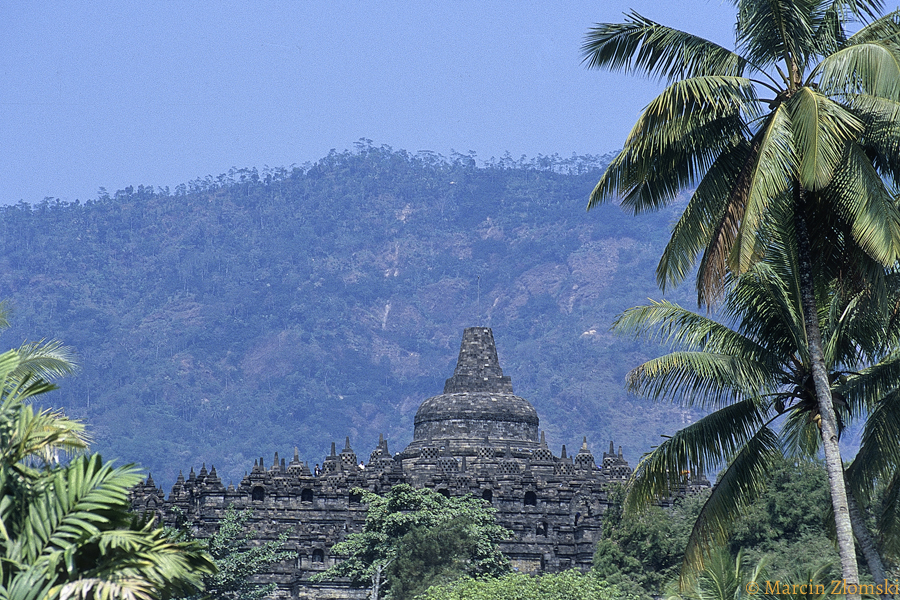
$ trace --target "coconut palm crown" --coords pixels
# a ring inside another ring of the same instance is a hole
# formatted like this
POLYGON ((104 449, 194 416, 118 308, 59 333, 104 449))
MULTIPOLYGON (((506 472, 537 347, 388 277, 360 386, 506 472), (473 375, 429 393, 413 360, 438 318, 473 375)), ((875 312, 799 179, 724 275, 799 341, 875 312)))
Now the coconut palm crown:
MULTIPOLYGON (((632 308, 620 315, 614 325, 617 331, 658 338, 673 346, 674 351, 640 365, 628 374, 628 390, 654 399, 674 401, 712 411, 671 436, 640 461, 630 482, 627 509, 636 510, 664 499, 685 485, 685 473, 709 472, 726 464, 687 541, 683 577, 700 567, 709 548, 726 541, 730 524, 765 486, 773 465, 780 456, 816 456, 821 446, 819 405, 811 378, 812 365, 805 341, 803 312, 793 245, 789 231, 774 244, 769 243, 769 260, 752 265, 746 273, 731 279, 718 321, 665 301, 632 308)), ((871 500, 880 482, 890 481, 889 494, 896 494, 900 471, 900 322, 900 272, 886 272, 894 312, 880 311, 883 301, 871 288, 850 292, 833 282, 829 293, 820 293, 819 319, 839 427, 865 419, 861 449, 848 470, 848 483, 854 496, 865 502, 871 500)), ((900 534, 900 504, 888 500, 881 516, 882 548, 895 556, 900 534)))
POLYGON ((831 227, 843 226, 865 253, 887 267, 900 257, 900 217, 889 189, 900 180, 900 11, 875 19, 881 5, 879 1, 738 0, 735 51, 632 13, 620 24, 598 24, 589 31, 582 48, 588 67, 635 73, 665 80, 669 86, 646 107, 617 155, 593 190, 588 207, 615 200, 637 213, 669 205, 684 189, 694 190, 657 267, 657 281, 662 288, 682 281, 691 271, 698 256, 702 254, 697 282, 700 303, 716 299, 727 271, 742 272, 759 256, 758 235, 775 201, 791 201, 795 186, 818 199, 834 217, 831 227), (851 36, 848 26, 863 21, 865 25, 851 36))
POLYGON ((787 220, 794 229, 805 344, 810 357, 811 379, 820 414, 821 436, 832 499, 843 578, 852 584, 859 581, 836 422, 813 278, 816 267, 832 266, 834 276, 864 286, 867 278, 880 278, 879 267, 892 267, 900 256, 900 213, 890 192, 900 179, 900 11, 879 18, 881 0, 736 0, 735 50, 653 22, 632 12, 622 24, 600 24, 589 31, 582 49, 589 67, 641 73, 668 81, 668 87, 645 108, 625 143, 591 194, 588 207, 622 197, 622 204, 636 212, 658 208, 672 202, 683 189, 694 189, 657 267, 657 281, 663 287, 683 281, 701 255, 696 284, 700 304, 714 302, 723 293, 730 274, 740 275, 765 256, 763 229, 774 219, 787 220), (863 26, 851 36, 849 30, 858 23, 863 26))

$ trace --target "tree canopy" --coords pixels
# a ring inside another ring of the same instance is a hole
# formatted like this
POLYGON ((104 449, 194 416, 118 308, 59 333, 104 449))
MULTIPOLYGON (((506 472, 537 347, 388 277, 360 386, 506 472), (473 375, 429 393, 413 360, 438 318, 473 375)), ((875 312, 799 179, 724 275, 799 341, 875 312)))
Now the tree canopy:
POLYGON ((594 574, 586 574, 576 571, 566 571, 561 573, 533 576, 517 573, 508 574, 497 578, 463 578, 451 583, 429 588, 420 598, 424 600, 621 600, 633 598, 594 574))
MULTIPOLYGON (((765 487, 783 453, 814 457, 822 446, 819 431, 821 416, 812 379, 811 360, 805 342, 800 287, 786 235, 770 235, 770 242, 782 246, 742 275, 733 278, 723 304, 722 323, 665 301, 628 310, 615 322, 619 330, 661 338, 673 346, 674 351, 637 367, 629 374, 629 389, 654 398, 710 408, 712 412, 664 441, 636 467, 629 498, 630 507, 637 508, 668 496, 681 482, 682 472, 708 472, 720 464, 728 464, 700 513, 686 549, 686 565, 701 565, 703 551, 711 545, 725 543, 729 525, 765 487)), ((850 477, 853 492, 865 498, 887 471, 892 476, 897 442, 885 437, 885 430, 893 431, 891 422, 872 412, 882 401, 891 403, 896 389, 876 376, 897 367, 898 324, 894 313, 879 310, 884 300, 869 288, 851 292, 832 281, 830 286, 821 286, 817 314, 824 340, 825 361, 835 392, 834 406, 840 428, 872 411, 865 427, 879 430, 877 435, 864 436, 863 463, 870 466, 870 477, 850 477)), ((893 292, 887 304, 895 304, 900 288, 892 283, 887 288, 893 292)), ((892 282, 895 275, 888 273, 885 280, 892 282)))
POLYGON ((387 590, 391 600, 406 600, 426 590, 429 586, 446 582, 461 576, 500 575, 509 571, 509 564, 496 545, 511 534, 496 523, 493 510, 481 499, 469 495, 462 497, 447 497, 431 489, 415 489, 406 484, 394 485, 384 497, 369 491, 356 490, 362 494, 361 501, 369 506, 363 532, 350 534, 346 540, 335 545, 331 552, 344 560, 316 577, 320 580, 347 576, 354 584, 373 588, 373 598, 378 598, 382 590, 387 590))
MULTIPOLYGON (((199 540, 200 545, 211 557, 217 571, 203 575, 203 593, 189 597, 198 600, 257 600, 266 596, 276 589, 276 583, 256 583, 253 577, 263 571, 266 567, 284 560, 296 558, 296 553, 282 550, 287 537, 286 533, 273 540, 260 544, 253 543, 252 533, 247 531, 247 522, 252 516, 252 510, 238 510, 229 505, 215 533, 211 537, 199 540)), ((191 539, 189 530, 184 529, 175 534, 191 539)))

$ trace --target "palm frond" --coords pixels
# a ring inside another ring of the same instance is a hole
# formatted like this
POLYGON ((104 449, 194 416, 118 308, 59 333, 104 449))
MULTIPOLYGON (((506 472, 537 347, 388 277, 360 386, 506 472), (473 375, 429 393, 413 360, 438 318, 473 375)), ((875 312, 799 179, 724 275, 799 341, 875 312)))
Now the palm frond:
POLYGON ((880 329, 874 321, 881 321, 875 318, 875 311, 858 310, 866 302, 863 293, 858 293, 840 302, 837 294, 829 306, 829 315, 826 323, 823 348, 826 364, 835 366, 841 364, 862 364, 864 358, 861 352, 865 350, 859 340, 865 338, 866 342, 876 335, 881 333, 880 329), (860 324, 868 323, 875 327, 865 327, 872 335, 862 336, 860 324))
POLYGON ((865 122, 865 129, 860 143, 870 158, 874 154, 873 163, 880 174, 889 179, 895 186, 900 184, 900 102, 866 94, 857 94, 850 97, 847 105, 865 122))
POLYGON ((794 139, 788 108, 782 104, 775 108, 767 118, 761 130, 760 147, 747 183, 744 215, 734 248, 735 255, 732 259, 732 270, 737 273, 745 272, 753 262, 758 236, 772 200, 778 197, 788 190, 792 176, 796 173, 794 139))
POLYGON ((656 270, 657 283, 663 291, 669 285, 678 285, 692 269, 698 254, 705 249, 703 261, 698 276, 699 297, 716 297, 721 290, 727 271, 727 255, 736 235, 743 212, 743 204, 734 201, 742 195, 733 191, 741 188, 753 159, 754 146, 742 139, 737 143, 723 151, 704 175, 674 228, 656 270))
POLYGON ((667 300, 657 301, 650 300, 650 304, 634 307, 626 310, 615 319, 611 328, 616 332, 654 340, 659 340, 674 347, 689 349, 720 351, 730 347, 752 348, 755 355, 762 349, 755 345, 749 346, 749 341, 741 335, 713 319, 693 312, 667 300))
POLYGON ((608 23, 596 25, 588 31, 581 49, 588 68, 640 73, 670 81, 701 75, 718 75, 731 76, 743 74, 746 62, 742 57, 719 45, 699 37, 661 25, 643 17, 635 12, 626 14, 626 22, 619 24, 608 23))
POLYGON ((759 117, 755 89, 750 79, 735 76, 705 75, 673 82, 647 105, 626 140, 625 145, 639 148, 646 154, 662 151, 678 141, 693 128, 734 115, 742 115, 749 120, 759 117))
POLYGON ((637 213, 660 207, 675 198, 679 191, 697 182, 725 149, 739 142, 745 133, 742 112, 755 111, 755 91, 749 80, 736 77, 704 76, 673 83, 648 105, 633 128, 622 150, 610 164, 591 194, 588 209, 611 199, 622 197, 622 203, 637 213))
POLYGON ((767 392, 776 376, 778 365, 763 345, 707 317, 702 316, 666 301, 632 308, 619 315, 613 325, 614 330, 639 336, 644 335, 664 341, 673 347, 685 349, 646 362, 629 372, 626 382, 627 389, 633 393, 657 399, 664 397, 691 405, 695 404, 709 407, 767 392))
POLYGON ((804 328, 798 283, 794 266, 796 256, 789 246, 769 247, 776 250, 769 254, 767 262, 758 262, 744 275, 739 277, 725 300, 725 315, 739 322, 738 330, 745 336, 757 341, 760 346, 766 348, 770 367, 773 373, 783 368, 786 362, 796 356, 802 361, 807 361, 805 326, 804 328))
POLYGON ((215 573, 215 566, 211 559, 203 550, 203 545, 198 540, 182 541, 171 540, 162 528, 153 529, 149 524, 142 528, 127 529, 121 528, 101 531, 95 543, 105 560, 85 574, 116 582, 123 576, 143 579, 151 584, 157 595, 169 596, 190 594, 203 587, 203 576, 215 573))
POLYGON ((866 500, 871 499, 876 482, 888 479, 900 468, 900 391, 895 385, 895 389, 882 397, 866 421, 859 450, 853 461, 847 469, 847 483, 857 497, 866 500))
POLYGON ((895 560, 900 558, 900 467, 887 482, 881 510, 877 518, 877 529, 880 534, 880 549, 882 554, 895 560))
POLYGON ((900 49, 895 42, 888 42, 881 40, 873 40, 858 43, 854 43, 824 58, 812 75, 818 77, 818 87, 821 92, 830 96, 860 93, 892 100, 900 100, 900 49))
POLYGON ((765 366, 753 360, 729 355, 715 354, 705 352, 674 352, 646 362, 629 372, 626 379, 626 387, 629 392, 655 399, 666 398, 686 406, 697 406, 708 409, 713 408, 748 397, 756 393, 767 393, 771 382, 771 374, 765 366))
POLYGON ((10 304, 7 300, 2 300, 0 303, 0 330, 4 330, 10 328, 9 317, 12 311, 10 304))
MULTIPOLYGON (((863 27, 850 38, 850 42, 857 45, 865 43, 882 41, 895 44, 900 43, 900 10, 896 10, 876 19, 863 27)), ((877 11, 880 12, 880 6, 877 11)))
MULTIPOLYGON (((628 513, 638 512, 651 504, 670 497, 684 485, 687 473, 707 473, 747 447, 748 442, 753 439, 769 440, 765 436, 759 438, 760 428, 764 429, 767 415, 760 404, 752 400, 744 400, 719 409, 677 432, 640 460, 629 482, 625 508, 628 513)), ((756 442, 752 449, 758 449, 760 442, 756 442)))
MULTIPOLYGON (((48 465, 56 461, 58 452, 76 453, 86 450, 89 439, 84 432, 84 426, 81 422, 68 419, 59 411, 48 409, 36 413, 32 407, 23 402, 34 395, 34 393, 11 393, 6 396, 0 404, 0 417, 8 424, 0 428, 0 465, 10 466, 30 460, 36 460, 48 465)), ((38 387, 31 385, 28 391, 38 393, 54 389, 50 383, 38 387)))
POLYGON ((848 34, 845 29, 843 15, 846 11, 845 6, 846 3, 842 1, 836 1, 826 8, 815 32, 815 49, 816 53, 822 56, 826 56, 838 50, 847 44, 848 34))
POLYGON ((721 475, 700 512, 686 544, 681 576, 703 567, 705 557, 712 546, 721 545, 727 540, 730 525, 741 515, 741 511, 764 490, 776 460, 781 457, 778 438, 768 427, 761 427, 757 433, 747 442, 721 475))
POLYGON ((789 56, 795 60, 800 69, 804 70, 810 57, 808 49, 816 47, 816 31, 818 27, 816 6, 819 2, 811 0, 742 0, 738 5, 738 16, 736 30, 739 51, 751 62, 764 68, 784 60, 789 56))
POLYGON ((98 578, 81 578, 57 587, 53 590, 60 600, 155 600, 159 597, 152 585, 144 579, 136 577, 129 578, 125 577, 112 580, 98 578))
POLYGON ((834 172, 844 155, 847 144, 862 132, 863 124, 851 113, 825 96, 808 87, 801 87, 788 102, 791 113, 791 120, 795 137, 795 144, 799 160, 799 181, 807 190, 816 191, 823 189, 831 182, 834 172))
POLYGON ((789 411, 786 418, 782 424, 781 433, 782 442, 785 454, 792 457, 802 457, 817 456, 821 445, 821 437, 818 425, 812 418, 812 414, 803 410, 795 409, 789 411))
POLYGON ((28 374, 49 381, 66 376, 75 374, 77 370, 77 362, 74 349, 57 340, 35 342, 27 342, 21 345, 16 351, 21 361, 17 369, 12 373, 12 377, 23 377, 28 374))
POLYGON ((52 587, 52 582, 47 580, 44 574, 37 569, 26 569, 15 573, 5 588, 0 584, 0 599, 5 600, 48 600, 53 598, 52 587))
POLYGON ((870 256, 885 266, 891 266, 900 256, 900 214, 894 199, 862 149, 857 144, 850 144, 841 167, 835 174, 834 180, 826 191, 832 200, 833 205, 837 207, 851 227, 853 237, 862 249, 870 256))
POLYGON ((875 410, 882 399, 897 390, 900 379, 900 351, 895 351, 876 364, 862 370, 856 375, 849 377, 834 389, 843 396, 853 406, 858 406, 870 411, 875 410))
POLYGON ((99 455, 77 458, 54 474, 53 492, 36 499, 30 508, 21 537, 25 542, 23 549, 25 561, 29 563, 35 562, 43 554, 57 548, 65 548, 86 536, 96 535, 109 522, 112 514, 127 514, 128 494, 131 488, 141 481, 139 470, 132 466, 114 468, 103 464, 99 455))

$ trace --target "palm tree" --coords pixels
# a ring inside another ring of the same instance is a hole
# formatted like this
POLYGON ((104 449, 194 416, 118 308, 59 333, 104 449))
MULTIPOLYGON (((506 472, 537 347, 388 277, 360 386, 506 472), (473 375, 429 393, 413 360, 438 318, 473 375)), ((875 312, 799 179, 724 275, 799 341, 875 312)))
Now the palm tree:
POLYGON ((115 468, 103 463, 99 455, 84 455, 87 445, 82 425, 53 410, 34 411, 30 403, 34 397, 55 388, 27 367, 35 356, 13 350, 0 355, 0 598, 21 600, 67 598, 165 598, 199 589, 203 575, 215 571, 212 563, 196 542, 172 541, 163 529, 142 522, 130 512, 129 490, 141 480, 139 472, 133 465, 115 468), (60 451, 76 454, 67 464, 59 464, 60 451))
MULTIPOLYGON (((630 486, 627 507, 635 510, 664 498, 683 483, 683 473, 711 470, 724 463, 728 464, 699 515, 685 550, 683 576, 702 564, 705 550, 726 540, 729 524, 764 487, 774 462, 786 451, 795 455, 817 455, 821 444, 819 429, 822 419, 812 379, 812 361, 805 342, 802 297, 791 230, 766 233, 768 261, 755 263, 745 274, 733 277, 721 309, 725 324, 664 301, 633 308, 620 315, 614 326, 619 331, 660 337, 676 347, 676 351, 640 365, 629 373, 628 390, 657 399, 665 398, 713 410, 710 414, 671 436, 638 464, 630 486)), ((824 336, 824 348, 829 380, 834 389, 834 405, 839 433, 847 421, 869 414, 859 458, 850 466, 852 495, 868 499, 875 484, 900 464, 900 416, 885 420, 879 413, 896 409, 900 398, 900 350, 900 313, 883 311, 881 290, 864 289, 850 292, 832 279, 829 291, 817 294, 822 303, 816 313, 824 336)), ((884 274, 894 307, 900 306, 900 273, 888 272, 884 274)), ((877 569, 875 557, 866 556, 874 573, 877 569)), ((863 538, 868 531, 857 525, 857 533, 863 538)))
MULTIPOLYGON (((900 350, 895 350, 879 362, 856 374, 837 386, 836 390, 857 411, 867 410, 869 416, 864 427, 859 452, 846 470, 848 489, 852 491, 851 509, 856 502, 866 505, 877 504, 876 519, 879 535, 877 540, 860 539, 861 548, 868 558, 870 553, 900 558, 900 350)), ((858 514, 854 515, 854 530, 868 534, 861 512, 857 507, 858 514)), ((884 579, 884 568, 879 564, 882 574, 872 573, 876 581, 884 579)))
POLYGON ((796 230, 795 248, 802 313, 802 337, 821 419, 821 436, 833 504, 843 576, 848 582, 858 581, 842 465, 813 282, 814 263, 829 258, 821 249, 837 246, 836 265, 841 277, 859 280, 900 258, 900 216, 887 185, 900 179, 900 12, 879 18, 881 0, 737 0, 736 51, 630 13, 622 24, 600 24, 589 30, 583 49, 588 67, 641 73, 669 81, 668 87, 646 107, 618 154, 591 193, 588 209, 621 196, 623 204, 637 213, 667 205, 684 189, 695 189, 677 224, 656 271, 660 287, 683 281, 701 254, 697 282, 699 304, 713 303, 722 295, 727 273, 742 274, 765 254, 759 242, 762 227, 778 214, 796 230), (852 37, 846 30, 854 18, 865 23, 852 37))
POLYGON ((765 560, 761 560, 750 570, 741 550, 734 558, 723 548, 718 548, 711 554, 710 559, 703 569, 690 577, 685 585, 673 586, 666 595, 666 600, 751 600, 758 596, 758 592, 764 589, 764 583, 766 579, 765 560))

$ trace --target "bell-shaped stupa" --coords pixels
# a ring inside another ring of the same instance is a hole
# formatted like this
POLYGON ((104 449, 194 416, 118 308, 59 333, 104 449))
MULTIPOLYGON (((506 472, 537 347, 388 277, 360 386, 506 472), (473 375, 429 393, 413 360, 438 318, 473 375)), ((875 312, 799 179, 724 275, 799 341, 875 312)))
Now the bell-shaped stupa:
POLYGON ((525 451, 539 448, 538 416, 533 406, 525 399, 514 395, 510 377, 504 376, 500 366, 491 329, 482 327, 465 328, 456 368, 452 377, 446 380, 443 394, 426 399, 419 408, 415 417, 413 441, 403 453, 403 458, 415 458, 426 448, 435 448, 446 454, 457 457, 478 455, 478 449, 487 445, 501 449, 508 446, 525 451))

